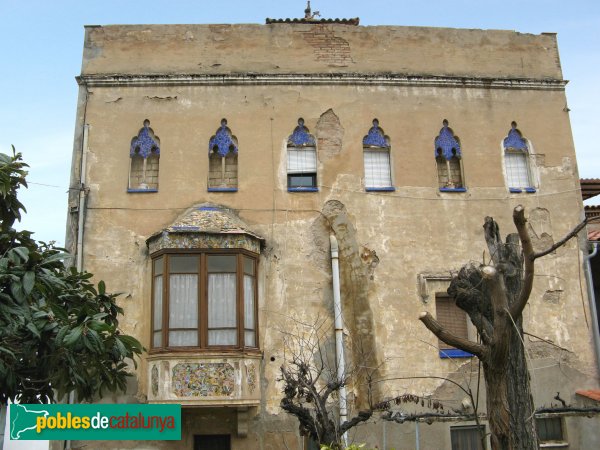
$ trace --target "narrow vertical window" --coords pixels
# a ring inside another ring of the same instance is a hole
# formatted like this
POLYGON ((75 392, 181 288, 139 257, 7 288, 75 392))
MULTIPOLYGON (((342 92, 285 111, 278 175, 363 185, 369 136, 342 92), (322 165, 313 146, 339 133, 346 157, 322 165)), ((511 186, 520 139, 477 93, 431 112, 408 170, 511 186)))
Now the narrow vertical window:
POLYGON ((503 140, 504 160, 506 179, 510 192, 518 193, 523 191, 528 192, 536 192, 532 180, 529 161, 529 146, 527 141, 518 129, 516 122, 512 122, 510 130, 507 137, 503 140))
POLYGON ((256 294, 255 259, 244 256, 243 260, 244 284, 244 344, 248 347, 256 347, 256 294))
POLYGON ((156 192, 158 188, 159 162, 160 150, 160 141, 150 126, 150 122, 146 119, 143 124, 143 128, 139 132, 137 136, 132 139, 130 147, 130 162, 129 181, 128 192, 156 192))
POLYGON ((288 191, 317 191, 317 163, 315 138, 309 132, 308 128, 304 126, 304 121, 301 117, 298 121, 298 125, 288 139, 287 150, 287 171, 288 191))
POLYGON ((392 183, 390 156, 390 145, 389 138, 379 126, 379 121, 374 118, 373 124, 368 133, 363 139, 363 152, 365 176, 365 189, 368 191, 391 191, 395 190, 392 183))
POLYGON ((462 156, 460 142, 458 136, 455 136, 453 130, 448 127, 448 121, 444 118, 443 126, 434 142, 435 148, 435 154, 437 170, 438 184, 440 191, 449 192, 462 192, 466 191, 463 181, 462 160, 462 156))
POLYGON ((162 336, 163 294, 163 264, 164 258, 161 257, 154 260, 153 293, 153 331, 152 346, 155 347, 163 347, 162 336))
POLYGON ((216 132, 209 140, 209 161, 208 192, 236 192, 238 188, 238 145, 237 138, 231 134, 231 130, 227 126, 227 119, 222 119, 220 128, 216 132))
POLYGON ((198 286, 199 258, 196 256, 172 256, 169 261, 170 266, 169 275, 169 315, 168 319, 169 327, 168 341, 170 347, 191 346, 198 346, 198 286))
POLYGON ((234 255, 207 255, 208 277, 208 346, 223 345, 228 346, 235 345, 237 341, 237 331, 236 297, 237 287, 236 265, 237 257, 234 255))

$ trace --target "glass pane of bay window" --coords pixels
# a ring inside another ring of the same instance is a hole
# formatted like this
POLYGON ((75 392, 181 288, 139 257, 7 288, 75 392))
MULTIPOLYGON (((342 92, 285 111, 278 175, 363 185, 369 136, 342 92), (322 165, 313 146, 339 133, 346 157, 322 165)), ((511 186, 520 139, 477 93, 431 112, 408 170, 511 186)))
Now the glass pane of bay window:
POLYGON ((161 275, 163 272, 163 257, 161 257, 154 260, 154 275, 161 275))
POLYGON ((162 347, 162 313, 163 301, 162 297, 163 289, 163 276, 156 276, 154 280, 153 325, 154 334, 153 339, 153 347, 162 347))
POLYGON ((199 260, 198 256, 171 256, 169 261, 170 267, 170 273, 198 273, 198 264, 199 260))
POLYGON ((254 275, 254 269, 255 271, 254 264, 254 259, 245 256, 244 259, 244 273, 250 275, 254 275))
MULTIPOLYGON (((236 294, 236 273, 208 273, 208 345, 237 345, 236 294)), ((210 269, 210 258, 209 260, 209 271, 210 269)), ((235 259, 235 255, 231 257, 235 259)))
POLYGON ((225 272, 236 272, 237 262, 237 256, 233 255, 210 255, 207 257, 208 261, 208 273, 225 272))
POLYGON ((387 187, 391 187, 392 185, 390 170, 390 156, 388 150, 365 150, 364 153, 365 181, 365 187, 370 188, 387 187))
POLYGON ((169 346, 198 346, 198 274, 171 274, 169 281, 169 346))
POLYGON ((255 331, 256 327, 255 312, 255 278, 248 275, 244 275, 244 346, 256 347, 256 335, 255 331))

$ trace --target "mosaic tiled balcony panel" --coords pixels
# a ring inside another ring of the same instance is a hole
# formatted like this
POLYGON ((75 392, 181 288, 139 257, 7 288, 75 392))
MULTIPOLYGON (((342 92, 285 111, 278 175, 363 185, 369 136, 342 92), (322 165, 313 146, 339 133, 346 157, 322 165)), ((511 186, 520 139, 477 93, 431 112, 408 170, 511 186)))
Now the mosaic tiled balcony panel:
POLYGON ((148 403, 166 403, 171 402, 189 406, 251 406, 259 404, 261 392, 258 377, 260 366, 260 355, 203 356, 174 354, 149 356, 148 380, 150 388, 148 394, 148 403))

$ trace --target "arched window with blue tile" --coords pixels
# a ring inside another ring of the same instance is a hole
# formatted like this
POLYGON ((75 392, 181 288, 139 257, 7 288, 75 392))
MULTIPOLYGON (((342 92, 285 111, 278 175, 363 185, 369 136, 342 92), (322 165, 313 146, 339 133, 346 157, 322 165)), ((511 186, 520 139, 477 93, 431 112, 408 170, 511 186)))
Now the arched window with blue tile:
POLYGON ((511 124, 511 128, 507 135, 503 140, 504 166, 505 170, 506 182, 510 192, 517 193, 526 192, 531 193, 536 192, 531 171, 530 157, 531 144, 521 133, 517 128, 517 123, 513 121, 511 124))
POLYGON ((317 166, 316 143, 315 137, 311 135, 302 118, 298 118, 298 125, 293 132, 288 138, 287 147, 287 180, 289 192, 311 192, 318 191, 317 184, 317 166))
POLYGON ((385 135, 384 130, 380 128, 378 119, 374 119, 372 123, 373 125, 369 130, 367 135, 363 139, 363 152, 365 179, 365 189, 368 191, 395 191, 392 181, 390 152, 391 148, 389 137, 385 135))
POLYGON ((463 179, 462 156, 462 152, 459 138, 449 126, 448 120, 444 119, 442 128, 434 141, 434 145, 437 170, 438 184, 440 191, 445 192, 466 192, 463 179))
POLYGON ((231 130, 228 128, 226 119, 221 119, 221 125, 209 141, 209 156, 208 192, 236 192, 238 188, 238 142, 236 137, 232 135, 231 130))
POLYGON ((130 145, 130 164, 128 192, 158 192, 158 186, 159 167, 160 147, 160 139, 154 133, 150 125, 150 121, 146 119, 143 123, 143 127, 139 130, 138 135, 133 138, 130 145))

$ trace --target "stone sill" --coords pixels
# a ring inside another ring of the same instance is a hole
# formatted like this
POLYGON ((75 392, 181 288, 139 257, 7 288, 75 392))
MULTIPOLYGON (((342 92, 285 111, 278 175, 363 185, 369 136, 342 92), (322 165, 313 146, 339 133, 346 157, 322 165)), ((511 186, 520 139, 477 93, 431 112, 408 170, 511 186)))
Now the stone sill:
POLYGON ((288 192, 318 192, 319 190, 318 188, 314 187, 288 187, 288 192))
POLYGON ((210 192, 237 192, 238 190, 238 188, 208 188, 207 191, 210 192))
POLYGON ((442 192, 447 192, 456 193, 467 192, 467 189, 465 188, 439 188, 439 191, 442 192))
POLYGON ((153 193, 158 192, 158 190, 157 188, 139 189, 134 189, 128 188, 127 191, 129 193, 153 193))
POLYGON ((462 350, 456 349, 446 349, 444 350, 439 350, 439 356, 441 359, 464 358, 469 358, 473 357, 473 355, 469 353, 462 350))
POLYGON ((509 192, 512 193, 521 193, 524 191, 527 193, 533 193, 537 192, 535 188, 531 187, 521 188, 517 188, 509 187, 509 192))
POLYGON ((395 187, 391 186, 389 187, 366 187, 365 190, 367 192, 393 192, 396 190, 395 187))

